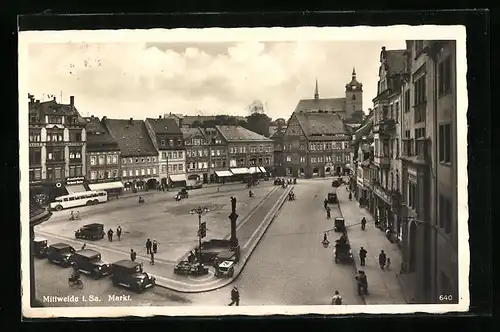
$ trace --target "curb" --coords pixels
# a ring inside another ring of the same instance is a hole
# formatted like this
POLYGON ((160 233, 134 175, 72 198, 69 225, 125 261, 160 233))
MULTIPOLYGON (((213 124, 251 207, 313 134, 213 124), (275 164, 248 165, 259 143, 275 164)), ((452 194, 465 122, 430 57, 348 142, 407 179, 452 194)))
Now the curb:
MULTIPOLYGON (((342 218, 345 220, 340 203, 340 201, 337 195, 337 205, 342 218)), ((358 267, 357 262, 355 256, 353 260, 353 265, 355 273, 356 276, 358 269, 358 267)), ((367 305, 366 296, 360 296, 361 299, 364 305, 367 305)), ((346 235, 349 242, 350 244, 349 236, 348 232, 346 232, 346 235)), ((355 254, 356 253, 353 253, 353 257, 355 254)), ((352 250, 352 247, 351 248, 352 250)))
POLYGON ((278 200, 271 211, 273 211, 269 218, 269 221, 264 221, 259 225, 257 229, 265 223, 267 223, 258 238, 254 245, 250 248, 247 255, 246 254, 246 259, 239 260, 242 262, 241 266, 239 270, 233 277, 226 280, 226 282, 220 284, 209 289, 203 290, 179 290, 169 286, 163 285, 157 282, 155 286, 162 288, 171 290, 180 293, 204 293, 214 291, 222 288, 232 283, 240 276, 252 254, 264 235, 271 224, 275 219, 282 207, 286 201, 289 191, 293 189, 293 185, 283 193, 283 194, 278 200))

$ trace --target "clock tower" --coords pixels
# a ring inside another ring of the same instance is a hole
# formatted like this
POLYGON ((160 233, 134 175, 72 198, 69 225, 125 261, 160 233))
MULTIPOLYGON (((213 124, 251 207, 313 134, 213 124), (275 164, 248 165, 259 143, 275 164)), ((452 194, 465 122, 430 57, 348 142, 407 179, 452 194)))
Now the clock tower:
POLYGON ((353 68, 352 77, 351 81, 346 85, 346 100, 345 111, 346 119, 352 118, 354 116, 359 116, 363 114, 362 99, 363 90, 362 89, 363 85, 356 80, 356 73, 355 68, 353 68))

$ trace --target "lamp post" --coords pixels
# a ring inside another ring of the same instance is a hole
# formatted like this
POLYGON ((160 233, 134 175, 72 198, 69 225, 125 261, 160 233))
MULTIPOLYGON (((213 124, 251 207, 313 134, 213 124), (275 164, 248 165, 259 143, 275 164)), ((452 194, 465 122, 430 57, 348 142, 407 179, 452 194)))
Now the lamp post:
POLYGON ((197 231, 199 243, 197 244, 199 245, 198 250, 198 261, 201 266, 202 264, 202 260, 201 262, 202 254, 201 241, 206 235, 206 224, 201 222, 202 215, 204 215, 210 211, 207 207, 199 207, 190 211, 190 214, 197 214, 198 216, 198 233, 197 231))

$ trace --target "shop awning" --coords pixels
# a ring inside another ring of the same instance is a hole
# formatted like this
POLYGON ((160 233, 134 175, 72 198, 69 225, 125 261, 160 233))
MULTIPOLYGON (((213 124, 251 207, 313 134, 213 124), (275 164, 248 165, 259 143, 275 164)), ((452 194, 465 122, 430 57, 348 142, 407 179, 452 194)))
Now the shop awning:
POLYGON ((259 173, 261 173, 260 169, 258 168, 260 167, 249 167, 248 169, 250 174, 259 173))
POLYGON ((262 173, 266 173, 266 169, 263 167, 259 167, 259 168, 262 173))
POLYGON ((101 183, 89 184, 89 188, 94 191, 103 190, 108 190, 115 189, 124 188, 124 186, 122 182, 116 181, 114 182, 109 182, 101 183))
POLYGON ((69 194, 71 194, 81 192, 85 192, 86 190, 83 184, 79 184, 75 185, 69 185, 65 186, 65 187, 69 194))
POLYGON ((248 174, 249 174, 249 170, 246 168, 233 168, 229 170, 235 175, 248 174))
POLYGON ((186 181, 187 179, 185 174, 173 174, 169 176, 169 177, 172 182, 179 182, 186 181))
POLYGON ((217 171, 215 172, 218 177, 229 177, 233 175, 230 171, 217 171))

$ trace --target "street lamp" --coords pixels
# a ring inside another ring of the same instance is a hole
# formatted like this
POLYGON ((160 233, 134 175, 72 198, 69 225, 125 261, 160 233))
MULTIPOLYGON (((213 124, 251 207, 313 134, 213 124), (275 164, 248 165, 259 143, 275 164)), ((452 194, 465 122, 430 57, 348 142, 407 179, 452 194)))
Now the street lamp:
POLYGON ((191 209, 190 214, 197 214, 198 216, 198 233, 197 231, 199 243, 198 252, 198 261, 201 266, 202 264, 202 250, 201 245, 202 245, 201 241, 206 235, 206 223, 201 221, 202 216, 209 212, 209 209, 206 207, 199 207, 195 209, 191 209))

